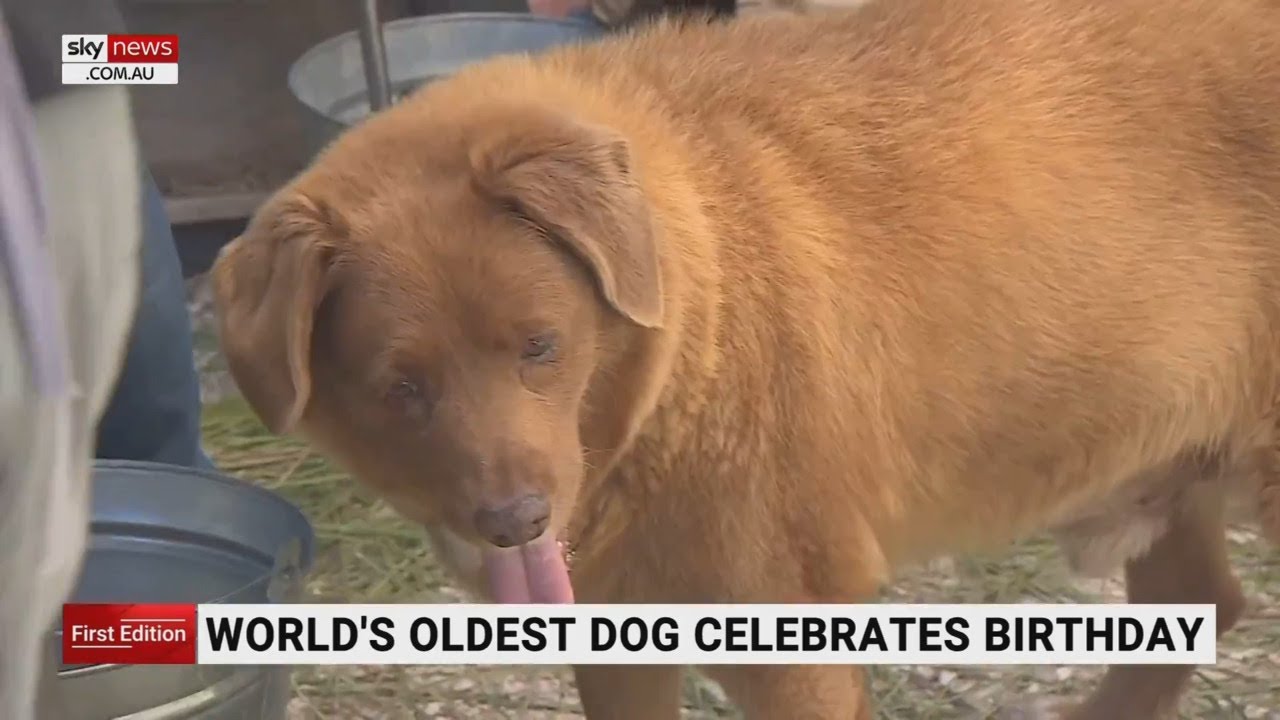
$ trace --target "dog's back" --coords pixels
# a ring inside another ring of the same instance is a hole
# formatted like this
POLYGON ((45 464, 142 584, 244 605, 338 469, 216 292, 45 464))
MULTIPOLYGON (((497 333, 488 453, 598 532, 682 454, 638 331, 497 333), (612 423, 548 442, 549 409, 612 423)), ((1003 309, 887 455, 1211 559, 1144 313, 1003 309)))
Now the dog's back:
MULTIPOLYGON (((836 484, 882 518, 915 518, 891 556, 929 548, 944 535, 953 547, 1029 531, 1047 521, 1065 522, 1150 468, 1175 465, 1186 452, 1247 452, 1276 402, 1280 306, 1280 5, 1272 0, 883 0, 854 11, 749 19, 726 26, 676 22, 593 45, 483 64, 430 88, 381 119, 345 151, 366 156, 394 146, 378 135, 465 146, 526 107, 549 107, 626 136, 645 194, 662 229, 668 292, 676 305, 715 308, 680 319, 686 352, 673 368, 660 414, 689 415, 687 398, 716 393, 715 414, 655 420, 625 465, 672 473, 671 462, 722 463, 679 447, 707 442, 738 449, 732 465, 777 468, 794 478, 776 491, 820 504, 836 484), (458 141, 426 127, 462 128, 458 141), (753 426, 771 427, 767 443, 753 426)), ((713 484, 718 474, 681 467, 713 484)))
MULTIPOLYGON (((817 448, 852 447, 889 508, 912 515, 910 496, 964 500, 933 507, 940 532, 957 532, 951 518, 984 515, 983 529, 1043 521, 1046 502, 1069 509, 1150 467, 1173 462, 1181 452, 1227 442, 1274 403, 1280 286, 1280 5, 1270 0, 885 0, 852 13, 740 22, 729 30, 692 25, 556 54, 540 65, 608 95, 632 94, 622 109, 649 108, 635 118, 579 99, 569 102, 636 139, 642 167, 646 145, 677 144, 699 201, 696 234, 677 220, 669 230, 683 246, 712 241, 723 326, 758 342, 758 362, 787 368, 778 373, 720 367, 718 381, 742 404, 730 417, 754 416, 805 439, 784 462, 799 477, 828 477, 851 464, 817 448), (849 442, 850 414, 879 427, 849 442), (1007 488, 1028 483, 1039 490, 1008 495, 1007 488), (903 488, 890 477, 917 479, 903 488), (757 398, 774 398, 765 412, 757 398)), ((659 204, 678 209, 688 186, 657 177, 646 188, 659 204)))

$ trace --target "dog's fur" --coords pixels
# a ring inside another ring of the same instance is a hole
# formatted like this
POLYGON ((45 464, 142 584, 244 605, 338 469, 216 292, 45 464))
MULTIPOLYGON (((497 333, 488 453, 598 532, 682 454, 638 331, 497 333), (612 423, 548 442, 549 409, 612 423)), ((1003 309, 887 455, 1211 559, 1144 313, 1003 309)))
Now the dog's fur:
MULTIPOLYGON (((1274 438, 1280 374, 1280 4, 1273 0, 883 0, 853 12, 660 26, 593 45, 483 62, 350 130, 260 211, 214 268, 222 338, 232 373, 255 409, 275 431, 298 429, 432 532, 460 572, 473 573, 478 541, 469 519, 479 503, 531 488, 552 494, 554 531, 572 547, 574 590, 586 602, 851 602, 871 599, 896 567, 941 554, 993 547, 1041 530, 1057 531, 1084 570, 1125 563, 1131 601, 1217 604, 1219 631, 1232 627, 1245 603, 1226 556, 1223 507, 1234 493, 1280 528, 1274 438), (519 360, 526 335, 556 330, 558 354, 537 363, 519 360)), ((715 672, 751 719, 870 718, 859 670, 828 667, 747 668, 715 672)), ((590 719, 668 720, 678 715, 676 669, 579 667, 582 700, 590 719)), ((1098 690, 1062 718, 1144 720, 1173 712, 1189 667, 1112 667, 1098 690)))

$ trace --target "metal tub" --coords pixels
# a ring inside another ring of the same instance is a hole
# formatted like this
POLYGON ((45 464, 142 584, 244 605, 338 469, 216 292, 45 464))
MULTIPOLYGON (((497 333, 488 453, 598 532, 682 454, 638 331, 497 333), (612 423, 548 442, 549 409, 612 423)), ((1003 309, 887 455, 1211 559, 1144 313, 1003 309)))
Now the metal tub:
MULTIPOLYGON (((491 13, 457 13, 408 18, 385 23, 382 27, 392 99, 404 96, 425 82, 454 73, 464 65, 498 55, 541 51, 557 45, 596 39, 606 31, 599 25, 586 20, 562 20, 536 17, 528 14, 495 12, 491 13)), ((304 53, 291 67, 288 80, 290 90, 305 108, 310 144, 317 151, 340 132, 368 115, 370 106, 359 35, 354 30, 322 42, 304 53)))
MULTIPOLYGON (((301 600, 314 542, 311 525, 298 509, 276 494, 218 474, 156 464, 109 461, 95 465, 90 548, 72 602, 234 603, 295 602, 301 600)), ((71 720, 284 720, 290 693, 290 669, 286 667, 63 665, 55 661, 56 675, 46 678, 39 716, 71 720)), ((61 632, 55 629, 50 639, 49 658, 60 657, 61 632)))

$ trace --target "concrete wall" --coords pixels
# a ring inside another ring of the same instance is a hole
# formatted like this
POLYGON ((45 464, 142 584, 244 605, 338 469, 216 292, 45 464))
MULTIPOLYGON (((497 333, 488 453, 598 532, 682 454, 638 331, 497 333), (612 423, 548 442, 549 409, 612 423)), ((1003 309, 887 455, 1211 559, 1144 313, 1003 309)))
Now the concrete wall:
MULTIPOLYGON (((358 27, 360 3, 355 0, 122 0, 132 32, 177 33, 180 37, 180 83, 176 86, 143 86, 135 88, 134 99, 143 150, 166 196, 173 198, 201 197, 270 190, 298 170, 308 158, 300 136, 299 109, 286 87, 287 68, 309 47, 326 38, 358 27)), ((409 13, 409 0, 382 0, 384 19, 401 17, 409 13)))

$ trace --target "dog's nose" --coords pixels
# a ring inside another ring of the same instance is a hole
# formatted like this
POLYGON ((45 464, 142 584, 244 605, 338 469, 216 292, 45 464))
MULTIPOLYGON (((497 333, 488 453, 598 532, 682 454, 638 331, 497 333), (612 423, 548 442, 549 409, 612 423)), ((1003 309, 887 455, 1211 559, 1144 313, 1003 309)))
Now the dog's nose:
POLYGON ((476 512, 474 520, 476 529, 484 539, 498 547, 511 547, 521 545, 536 538, 544 532, 550 521, 550 505, 545 495, 539 494, 530 494, 503 505, 492 507, 483 507, 476 512))

